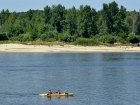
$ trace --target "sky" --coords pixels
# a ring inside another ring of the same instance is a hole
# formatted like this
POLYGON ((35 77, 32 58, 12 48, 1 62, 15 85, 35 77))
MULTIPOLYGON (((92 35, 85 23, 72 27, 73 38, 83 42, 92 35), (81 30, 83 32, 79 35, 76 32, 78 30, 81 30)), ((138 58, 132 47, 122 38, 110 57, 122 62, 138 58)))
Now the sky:
POLYGON ((80 6, 81 5, 89 5, 93 8, 97 10, 95 11, 101 10, 102 8, 103 3, 107 3, 107 4, 112 2, 115 1, 119 6, 120 7, 121 5, 125 7, 127 10, 128 11, 132 11, 134 10, 139 11, 140 9, 140 0, 0 0, 0 10, 1 12, 3 8, 4 10, 8 9, 11 12, 15 12, 13 11, 20 12, 25 12, 29 10, 29 9, 36 10, 43 10, 45 6, 49 6, 61 4, 66 8, 69 9, 67 8, 72 8, 72 6, 74 6, 78 9, 80 6))

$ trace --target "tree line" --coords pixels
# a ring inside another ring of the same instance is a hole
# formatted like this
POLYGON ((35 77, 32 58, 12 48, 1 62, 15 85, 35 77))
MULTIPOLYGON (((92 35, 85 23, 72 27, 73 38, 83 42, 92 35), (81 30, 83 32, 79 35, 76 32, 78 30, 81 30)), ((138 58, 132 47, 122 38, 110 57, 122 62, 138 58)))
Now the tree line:
POLYGON ((74 6, 71 8, 67 9, 63 6, 61 4, 49 6, 44 7, 44 10, 31 10, 31 9, 26 12, 9 12, 9 9, 5 10, 3 9, 0 14, 0 40, 24 41, 35 41, 41 39, 39 40, 46 41, 56 41, 73 42, 78 44, 95 45, 101 43, 139 43, 140 39, 140 12, 135 11, 127 11, 125 7, 123 6, 118 7, 118 4, 114 1, 108 4, 104 3, 102 9, 98 11, 88 5, 81 5, 77 10, 74 6))

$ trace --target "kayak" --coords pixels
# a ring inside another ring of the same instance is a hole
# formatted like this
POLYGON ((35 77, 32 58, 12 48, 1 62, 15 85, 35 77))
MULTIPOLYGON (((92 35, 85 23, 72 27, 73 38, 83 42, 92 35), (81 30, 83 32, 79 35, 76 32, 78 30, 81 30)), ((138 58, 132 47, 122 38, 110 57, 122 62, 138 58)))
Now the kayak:
POLYGON ((62 94, 54 93, 50 94, 46 93, 42 94, 38 94, 41 96, 73 96, 75 94, 73 92, 70 92, 66 93, 60 93, 62 94))

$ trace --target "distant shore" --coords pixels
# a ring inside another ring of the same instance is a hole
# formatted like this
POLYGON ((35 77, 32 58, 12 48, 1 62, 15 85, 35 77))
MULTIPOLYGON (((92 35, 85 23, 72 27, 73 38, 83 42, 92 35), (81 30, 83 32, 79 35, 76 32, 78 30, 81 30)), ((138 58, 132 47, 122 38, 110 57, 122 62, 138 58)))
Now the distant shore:
POLYGON ((23 52, 32 53, 74 53, 79 52, 84 53, 88 52, 86 53, 102 52, 140 52, 140 48, 139 46, 133 47, 135 46, 114 46, 110 47, 104 46, 83 46, 67 45, 62 45, 64 46, 58 45, 50 45, 52 46, 46 45, 31 45, 15 44, 0 44, 0 52, 18 52, 25 53, 23 52))

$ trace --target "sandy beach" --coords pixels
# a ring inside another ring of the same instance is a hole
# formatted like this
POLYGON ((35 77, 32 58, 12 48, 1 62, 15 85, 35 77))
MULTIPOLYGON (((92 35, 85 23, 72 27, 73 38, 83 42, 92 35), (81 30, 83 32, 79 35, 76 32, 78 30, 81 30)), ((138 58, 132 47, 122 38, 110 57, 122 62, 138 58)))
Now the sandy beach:
POLYGON ((73 53, 79 52, 83 53, 88 52, 88 53, 101 52, 140 52, 140 48, 139 46, 135 47, 131 46, 117 46, 113 47, 115 46, 110 47, 104 46, 83 46, 67 45, 62 46, 58 45, 51 45, 53 46, 45 45, 31 45, 15 44, 0 44, 0 52, 19 52, 23 53, 25 52, 29 53, 27 52, 42 53, 70 53, 68 52, 73 53))

